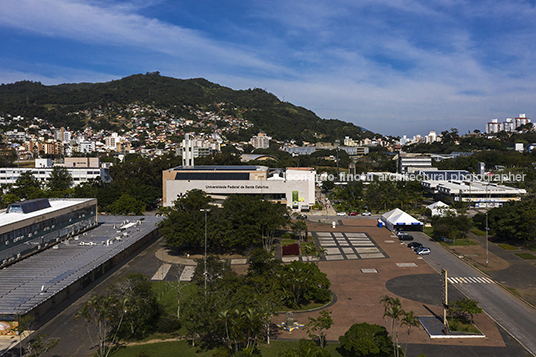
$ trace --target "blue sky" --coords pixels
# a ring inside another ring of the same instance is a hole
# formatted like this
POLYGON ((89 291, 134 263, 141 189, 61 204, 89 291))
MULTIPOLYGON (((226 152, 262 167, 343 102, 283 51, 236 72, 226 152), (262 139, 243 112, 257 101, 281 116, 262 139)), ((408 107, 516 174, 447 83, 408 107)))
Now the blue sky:
POLYGON ((160 71, 162 75, 183 79, 200 77, 234 89, 263 88, 284 100, 311 110, 321 117, 345 120, 383 134, 402 135, 427 134, 429 130, 441 131, 456 127, 463 133, 477 129, 483 131, 486 122, 493 118, 503 119, 523 113, 536 120, 536 14, 535 1, 383 0, 274 0, 270 1, 90 0, 3 0, 0 9, 0 83, 30 80, 51 84, 82 82, 101 82, 150 71, 160 71))

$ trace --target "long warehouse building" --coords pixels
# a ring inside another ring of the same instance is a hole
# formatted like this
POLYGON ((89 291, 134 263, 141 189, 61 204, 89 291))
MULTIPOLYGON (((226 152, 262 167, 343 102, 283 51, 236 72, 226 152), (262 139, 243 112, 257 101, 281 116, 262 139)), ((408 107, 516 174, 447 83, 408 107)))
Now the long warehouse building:
POLYGON ((0 213, 0 267, 9 264, 30 254, 43 249, 50 245, 97 225, 97 199, 35 199, 10 204, 4 213, 0 213))

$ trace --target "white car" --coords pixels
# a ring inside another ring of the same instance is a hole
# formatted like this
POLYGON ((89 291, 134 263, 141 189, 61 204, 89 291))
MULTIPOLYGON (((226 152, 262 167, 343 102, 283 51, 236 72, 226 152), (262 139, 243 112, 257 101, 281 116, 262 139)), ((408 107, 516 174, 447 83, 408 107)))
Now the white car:
POLYGON ((348 214, 345 212, 337 212, 337 216, 345 216, 348 214))
POLYGON ((415 252, 419 255, 429 255, 431 252, 430 248, 424 247, 420 247, 415 250, 415 252))
POLYGON ((371 212, 367 211, 364 212, 360 215, 365 216, 371 216, 371 212))

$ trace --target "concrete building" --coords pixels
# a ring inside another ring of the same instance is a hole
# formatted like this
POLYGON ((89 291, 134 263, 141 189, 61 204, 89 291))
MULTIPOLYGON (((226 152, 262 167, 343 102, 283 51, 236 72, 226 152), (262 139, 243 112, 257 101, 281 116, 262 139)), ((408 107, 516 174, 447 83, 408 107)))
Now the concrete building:
MULTIPOLYGON (((86 199, 89 206, 87 211, 76 208, 78 204, 85 204, 79 200, 64 200, 60 202, 50 201, 51 207, 29 213, 21 213, 9 212, 6 216, 15 215, 26 221, 30 220, 31 232, 23 233, 25 241, 33 244, 22 246, 35 248, 41 244, 40 251, 0 269, 0 322, 3 326, 15 327, 17 317, 28 315, 37 320, 48 311, 55 308, 63 301, 73 296, 77 291, 82 290, 143 246, 158 237, 157 222, 162 218, 153 216, 136 217, 112 216, 99 217, 100 224, 96 225, 95 207, 96 199, 86 199), (56 212, 67 211, 56 216, 56 224, 48 225, 46 232, 27 237, 29 233, 34 233, 34 225, 41 224, 43 228, 55 218, 48 218, 50 208, 56 212), (47 243, 40 243, 41 238, 52 234, 52 240, 47 243)), ((9 335, 16 335, 16 329, 2 331, 9 335)), ((3 217, 0 213, 0 222, 3 217)))
POLYGON ((500 124, 498 121, 498 119, 494 118, 496 119, 492 119, 492 121, 487 123, 486 126, 486 133, 490 134, 495 133, 497 133, 503 130, 503 126, 501 122, 500 124))
POLYGON ((61 127, 61 128, 55 131, 54 134, 54 138, 56 141, 65 142, 69 142, 71 139, 71 132, 66 130, 64 127, 61 127))
POLYGON ((520 117, 516 117, 514 123, 516 129, 521 126, 527 124, 531 123, 530 119, 526 117, 527 116, 523 113, 518 116, 520 117))
POLYGON ((176 199, 181 197, 191 190, 196 189, 202 190, 221 203, 227 197, 232 194, 259 195, 266 199, 284 204, 296 210, 307 208, 315 204, 315 187, 316 171, 311 168, 299 168, 273 169, 263 166, 200 166, 188 167, 182 166, 163 171, 163 206, 171 206, 176 199))
POLYGON ((108 165, 101 165, 99 158, 85 158, 65 158, 65 163, 54 165, 51 159, 36 159, 35 164, 35 168, 0 168, 0 185, 13 185, 23 172, 29 172, 37 179, 44 183, 48 182, 49 179, 55 166, 65 167, 72 178, 72 185, 75 186, 93 179, 99 178, 104 182, 110 182, 111 178, 108 165))
POLYGON ((403 174, 411 174, 421 170, 425 170, 432 167, 432 160, 430 155, 419 154, 409 153, 400 152, 397 157, 398 165, 398 173, 403 174))
POLYGON ((469 203, 470 206, 479 207, 494 207, 501 206, 505 203, 511 201, 519 201, 526 194, 526 190, 482 181, 459 180, 443 181, 438 181, 426 180, 421 182, 424 188, 429 192, 433 194, 436 199, 446 199, 455 202, 462 202, 469 203))
POLYGON ((270 141, 271 137, 269 137, 264 133, 259 131, 258 135, 252 137, 250 141, 251 145, 256 149, 268 149, 270 144, 270 141))
POLYGON ((506 118, 505 122, 503 124, 503 130, 507 132, 513 132, 515 129, 516 128, 512 118, 506 118))
POLYGON ((0 213, 0 267, 10 263, 36 251, 43 249, 50 244, 54 243, 67 237, 74 233, 78 233, 97 224, 97 199, 34 199, 10 204, 4 213, 0 213))

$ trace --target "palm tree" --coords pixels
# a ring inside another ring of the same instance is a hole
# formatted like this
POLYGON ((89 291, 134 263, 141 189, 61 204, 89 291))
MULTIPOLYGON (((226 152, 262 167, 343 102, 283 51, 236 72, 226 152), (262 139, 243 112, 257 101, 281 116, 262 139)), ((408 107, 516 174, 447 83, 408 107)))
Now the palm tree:
POLYGON ((401 308, 401 301, 397 298, 393 298, 385 295, 380 298, 380 302, 384 303, 384 317, 387 325, 387 317, 391 318, 391 336, 394 337, 393 344, 394 352, 394 356, 397 357, 398 355, 398 337, 397 328, 398 322, 403 315, 407 314, 401 308), (395 325, 395 321, 397 322, 395 325))
POLYGON ((415 327, 420 328, 420 324, 419 320, 412 310, 411 312, 405 313, 405 314, 403 318, 401 320, 401 325, 406 325, 408 329, 407 330, 407 339, 405 345, 404 351, 404 355, 407 355, 407 347, 409 340, 409 338, 411 327, 415 327))

